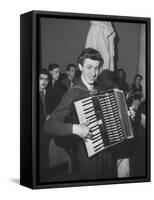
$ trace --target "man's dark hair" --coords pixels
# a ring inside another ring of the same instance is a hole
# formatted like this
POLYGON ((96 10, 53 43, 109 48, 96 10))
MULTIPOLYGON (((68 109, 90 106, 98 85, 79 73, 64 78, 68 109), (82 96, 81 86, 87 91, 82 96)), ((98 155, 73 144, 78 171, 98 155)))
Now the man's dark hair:
POLYGON ((68 64, 66 67, 66 71, 70 71, 70 68, 74 67, 72 68, 76 69, 76 65, 72 63, 68 64))
POLYGON ((48 71, 51 71, 55 69, 56 68, 60 68, 60 66, 58 64, 54 63, 50 64, 48 67, 48 71))
POLYGON ((94 60, 98 60, 100 62, 100 66, 98 67, 101 67, 103 63, 104 62, 102 57, 100 53, 95 49, 91 48, 87 48, 83 49, 79 57, 78 56, 78 60, 77 60, 79 64, 83 65, 83 64, 86 58, 87 59, 88 58, 94 60))
POLYGON ((46 74, 48 77, 49 80, 50 76, 50 75, 48 71, 49 70, 43 69, 40 70, 40 76, 42 74, 46 74))

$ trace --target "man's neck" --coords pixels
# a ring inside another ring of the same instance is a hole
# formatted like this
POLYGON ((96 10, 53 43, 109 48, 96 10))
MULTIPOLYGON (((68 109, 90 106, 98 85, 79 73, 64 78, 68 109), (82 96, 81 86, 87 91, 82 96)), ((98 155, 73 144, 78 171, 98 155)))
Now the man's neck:
POLYGON ((44 88, 39 88, 39 91, 43 92, 45 96, 46 92, 46 89, 44 88))
POLYGON ((69 81, 72 81, 72 77, 68 76, 67 77, 69 81))
POLYGON ((92 91, 94 87, 93 84, 91 84, 87 83, 83 76, 81 74, 81 79, 88 89, 90 91, 92 91))

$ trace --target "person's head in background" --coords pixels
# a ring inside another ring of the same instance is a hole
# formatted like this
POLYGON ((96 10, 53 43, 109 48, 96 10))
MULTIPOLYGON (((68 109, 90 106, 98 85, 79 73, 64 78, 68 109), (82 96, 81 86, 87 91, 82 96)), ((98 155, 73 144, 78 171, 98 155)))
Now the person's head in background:
POLYGON ((141 82, 143 78, 140 74, 136 74, 138 75, 135 75, 134 79, 134 83, 138 88, 141 84, 141 82))
POLYGON ((66 66, 66 70, 67 78, 71 81, 75 78, 76 72, 76 65, 72 63, 71 63, 66 66))
POLYGON ((51 76, 51 80, 53 84, 58 80, 59 80, 60 72, 60 66, 58 64, 54 63, 52 65, 51 63, 48 67, 48 70, 51 76))
POLYGON ((41 69, 40 71, 39 80, 39 89, 41 90, 45 90, 49 82, 49 78, 50 76, 49 72, 45 69, 41 69))
POLYGON ((116 88, 117 87, 115 83, 114 82, 114 72, 107 69, 104 69, 106 70, 102 70, 104 71, 99 75, 97 83, 98 85, 98 90, 102 91, 108 89, 116 88))
POLYGON ((100 76, 102 80, 105 81, 109 81, 107 80, 113 81, 113 72, 108 69, 104 69, 106 70, 102 70, 104 71, 100 74, 99 78, 100 76))
POLYGON ((116 73, 117 77, 118 80, 123 81, 125 80, 126 76, 126 72, 121 68, 119 69, 118 69, 116 73))
POLYGON ((82 80, 83 80, 90 85, 93 84, 96 80, 100 72, 100 67, 101 67, 103 63, 103 59, 100 53, 96 50, 92 48, 85 48, 83 50, 78 58, 78 62, 79 68, 81 72, 81 76, 82 80))

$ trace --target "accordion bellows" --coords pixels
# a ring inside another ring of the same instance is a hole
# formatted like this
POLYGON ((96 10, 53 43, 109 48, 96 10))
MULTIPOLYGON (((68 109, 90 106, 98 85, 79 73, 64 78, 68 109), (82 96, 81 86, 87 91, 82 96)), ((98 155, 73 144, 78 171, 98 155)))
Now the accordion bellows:
POLYGON ((84 124, 84 123, 88 124, 93 136, 92 139, 86 139, 85 142, 86 147, 88 155, 88 157, 90 157, 111 146, 120 143, 126 139, 134 138, 133 137, 133 133, 129 117, 128 116, 127 106, 126 104, 124 95, 122 90, 117 89, 111 89, 97 94, 91 95, 91 96, 78 101, 74 102, 80 124, 84 124))

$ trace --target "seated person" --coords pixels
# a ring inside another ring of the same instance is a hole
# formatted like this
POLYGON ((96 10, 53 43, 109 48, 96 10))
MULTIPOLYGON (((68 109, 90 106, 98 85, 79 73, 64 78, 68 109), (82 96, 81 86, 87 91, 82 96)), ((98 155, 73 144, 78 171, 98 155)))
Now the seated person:
POLYGON ((128 105, 133 105, 135 109, 136 110, 137 110, 139 105, 140 105, 142 97, 143 97, 143 94, 141 82, 143 77, 139 74, 137 74, 137 76, 136 74, 134 78, 134 82, 131 86, 130 93, 129 91, 127 99, 128 105))
POLYGON ((46 104, 46 98, 47 88, 49 81, 49 79, 50 75, 46 69, 41 69, 40 71, 39 82, 39 86, 40 102, 40 117, 42 117, 42 119, 40 120, 41 130, 43 126, 42 125, 47 117, 46 104))
POLYGON ((67 90, 66 86, 62 83, 59 81, 60 71, 60 66, 57 64, 50 64, 48 68, 49 74, 50 72, 51 77, 47 92, 46 98, 46 102, 47 114, 50 115, 55 108, 61 100, 61 99, 63 95, 67 90))
POLYGON ((39 152, 39 158, 40 164, 39 162, 40 169, 39 173, 40 177, 40 181, 42 182, 46 180, 48 176, 49 166, 49 157, 48 150, 49 138, 51 138, 51 135, 47 135, 45 134, 43 129, 46 118, 47 120, 46 103, 46 89, 48 85, 50 76, 47 70, 46 69, 42 69, 40 70, 39 83, 39 94, 40 98, 39 103, 39 123, 40 127, 39 132, 39 147, 40 145, 39 152))
POLYGON ((48 119, 49 115, 47 112, 46 105, 47 99, 49 103, 51 103, 51 107, 49 107, 54 109, 56 105, 56 101, 60 100, 58 94, 59 96, 58 92, 61 92, 60 94, 62 95, 61 86, 62 85, 61 83, 57 84, 56 81, 58 79, 59 75, 59 69, 56 65, 52 65, 52 80, 56 80, 51 82, 49 88, 48 86, 51 75, 49 73, 46 69, 42 69, 40 72, 39 86, 40 96, 40 135, 39 139, 40 143, 39 153, 40 159, 39 158, 40 164, 39 162, 40 170, 40 181, 42 182, 52 179, 50 178, 55 178, 57 175, 57 170, 61 176, 66 173, 66 172, 71 171, 71 163, 70 158, 66 152, 62 148, 57 146, 55 142, 55 138, 50 134, 45 133, 44 128, 43 130, 44 124, 46 119, 48 119), (50 97, 51 102, 46 98, 50 96, 47 95, 51 95, 50 97), (55 91, 58 90, 59 88, 59 91, 55 91), (58 99, 53 99, 56 98, 58 99))

